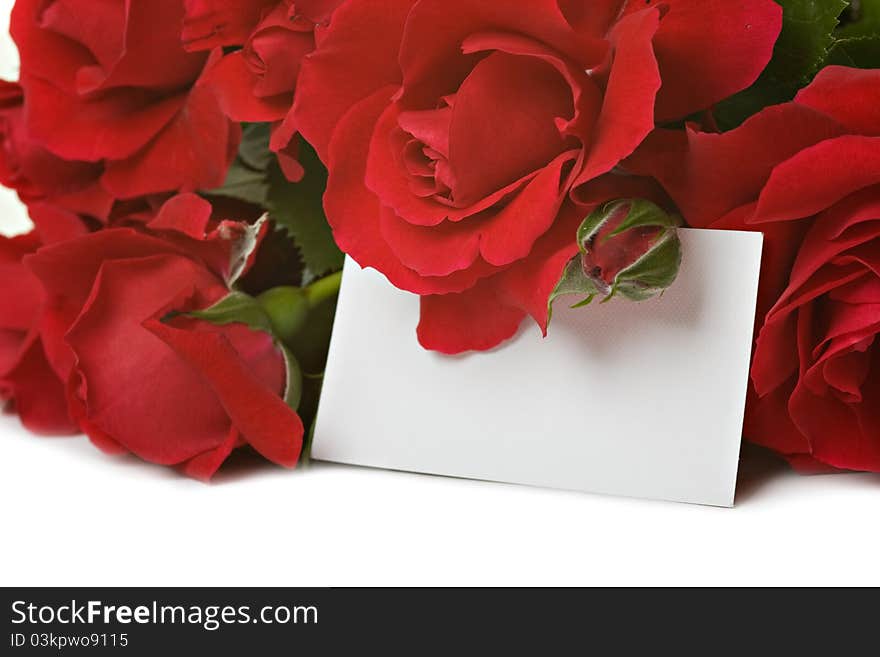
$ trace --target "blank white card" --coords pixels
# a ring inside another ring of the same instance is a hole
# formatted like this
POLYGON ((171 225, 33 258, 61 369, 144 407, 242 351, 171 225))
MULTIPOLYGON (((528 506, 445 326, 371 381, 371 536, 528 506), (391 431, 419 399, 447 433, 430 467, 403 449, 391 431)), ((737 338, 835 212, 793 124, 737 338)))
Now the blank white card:
POLYGON ((418 297, 393 288, 382 275, 347 260, 313 445, 315 459, 364 466, 512 483, 723 506, 733 505, 749 367, 762 246, 760 233, 682 229, 684 259, 678 281, 661 297, 637 304, 621 300, 576 309, 567 307, 578 298, 558 300, 547 340, 531 322, 514 339, 492 352, 450 357, 426 351, 417 343, 418 297))

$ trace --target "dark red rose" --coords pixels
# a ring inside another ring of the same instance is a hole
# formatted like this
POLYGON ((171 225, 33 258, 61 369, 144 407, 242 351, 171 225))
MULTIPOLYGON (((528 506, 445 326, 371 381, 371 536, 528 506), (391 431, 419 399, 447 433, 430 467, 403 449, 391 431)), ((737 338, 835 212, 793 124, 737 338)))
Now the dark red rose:
POLYGON ((17 0, 12 14, 11 31, 19 48, 27 140, 60 158, 88 168, 93 176, 99 175, 102 188, 114 199, 127 199, 155 193, 215 188, 221 185, 238 146, 239 128, 225 117, 214 95, 199 80, 210 59, 207 53, 185 53, 179 39, 184 10, 182 0, 113 0, 97 3, 92 0, 17 0))
POLYGON ((12 401, 24 425, 34 432, 52 434, 75 433, 76 427, 69 415, 63 384, 49 365, 44 352, 39 330, 45 298, 40 282, 23 264, 23 258, 37 250, 41 244, 36 232, 27 235, 11 238, 0 236, 0 278, 3 282, 3 291, 0 295, 0 401, 12 401))
POLYGON ((721 135, 691 132, 683 140, 671 134, 659 134, 627 165, 631 170, 658 176, 682 210, 685 218, 693 226, 764 231, 766 251, 760 294, 759 333, 752 371, 753 387, 747 413, 746 438, 781 452, 802 469, 834 468, 880 471, 880 353, 874 343, 880 328, 880 111, 880 71, 828 67, 791 103, 766 109, 735 130, 721 135))
POLYGON ((145 230, 111 228, 43 248, 25 261, 47 291, 49 301, 42 323, 43 342, 53 368, 66 383, 72 415, 96 445, 108 451, 129 451, 150 462, 180 466, 188 475, 207 480, 235 448, 247 444, 272 461, 287 466, 296 465, 302 445, 303 427, 298 415, 283 401, 286 383, 285 357, 269 335, 236 323, 220 327, 189 317, 187 313, 210 306, 228 293, 230 281, 245 265, 239 247, 250 231, 242 224, 210 222, 211 205, 196 196, 182 195, 169 201, 145 230))
POLYGON ((512 336, 528 314, 546 331, 547 302, 566 265, 577 251, 575 233, 595 197, 594 185, 613 188, 604 178, 646 138, 658 122, 675 120, 704 109, 753 82, 769 60, 781 23, 781 8, 770 0, 729 3, 698 0, 643 1, 521 0, 499 3, 458 0, 347 0, 337 10, 300 70, 293 122, 328 165, 330 175, 325 204, 338 244, 362 265, 377 268, 396 286, 423 296, 419 337, 425 347, 449 353, 490 348, 512 336))
POLYGON ((241 122, 273 122, 271 145, 286 176, 292 180, 300 180, 304 172, 296 159, 298 147, 295 125, 290 115, 301 63, 304 57, 315 49, 315 29, 329 20, 333 10, 343 0, 190 0, 186 0, 186 14, 184 26, 184 40, 187 48, 195 51, 221 46, 242 46, 218 61, 207 77, 208 84, 213 88, 225 112, 231 119, 241 122))

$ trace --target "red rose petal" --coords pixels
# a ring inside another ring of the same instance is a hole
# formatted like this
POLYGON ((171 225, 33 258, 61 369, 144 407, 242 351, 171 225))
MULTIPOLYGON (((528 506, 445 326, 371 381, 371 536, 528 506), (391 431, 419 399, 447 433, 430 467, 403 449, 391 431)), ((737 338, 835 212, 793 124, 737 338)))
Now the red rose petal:
POLYGON ((652 10, 630 16, 618 22, 612 34, 615 51, 601 112, 594 130, 593 142, 589 148, 586 163, 575 184, 583 184, 609 171, 634 151, 654 128, 654 107, 656 94, 661 85, 661 81, 651 42, 659 24, 659 11, 652 10))
POLYGON ((755 218, 757 222, 790 220, 808 217, 828 207, 852 193, 869 186, 880 183, 880 137, 867 137, 847 135, 819 143, 814 146, 806 148, 775 168, 761 194, 755 218), (810 185, 804 185, 804 181, 810 181, 810 185))
POLYGON ((382 204, 393 209, 401 219, 417 226, 435 226, 445 221, 460 222, 492 208, 506 198, 511 198, 539 173, 541 169, 529 173, 521 179, 500 188, 471 205, 460 208, 432 197, 418 194, 413 185, 413 177, 401 160, 406 153, 406 147, 410 137, 398 127, 401 121, 423 133, 424 121, 414 122, 412 113, 400 113, 399 104, 391 104, 386 107, 376 123, 371 138, 371 142, 365 154, 366 162, 365 185, 376 194, 382 204))
POLYGON ((529 256, 517 262, 498 276, 498 286, 504 293, 504 297, 510 303, 524 310, 531 316, 546 335, 549 318, 548 311, 548 299, 557 285, 567 264, 578 252, 576 235, 578 228, 589 213, 591 209, 567 203, 560 212, 551 229, 537 241, 529 256))
POLYGON ((577 159, 577 153, 562 154, 546 167, 521 190, 513 194, 509 203, 458 222, 445 222, 437 226, 426 227, 412 225, 396 216, 391 209, 383 209, 381 217, 382 235, 403 264, 424 276, 445 276, 471 267, 480 258, 491 265, 499 267, 509 265, 528 255, 537 239, 549 230, 556 218, 564 197, 566 168, 577 159))
POLYGON ((209 481, 240 442, 239 431, 232 427, 226 440, 215 448, 192 458, 183 465, 182 470, 188 476, 201 481, 209 481))
POLYGON ((531 315, 545 334, 548 320, 548 299, 558 282, 566 265, 577 252, 576 231, 586 214, 584 209, 568 205, 550 232, 539 240, 531 254, 503 272, 480 282, 471 289, 459 294, 423 296, 421 302, 421 319, 418 330, 419 341, 425 348, 450 354, 491 349, 514 336, 524 317, 531 315))
POLYGON ((540 59, 495 52, 478 63, 461 85, 456 95, 449 132, 449 163, 453 181, 451 193, 456 207, 467 206, 541 168, 565 150, 564 140, 556 123, 557 119, 571 120, 574 114, 572 90, 555 68, 540 59))
POLYGON ((581 0, 559 0, 558 3, 567 20, 581 33, 600 37, 604 37, 622 13, 627 0, 594 0, 588 3, 581 0))
POLYGON ((756 201, 774 167, 812 145, 843 134, 843 127, 832 119, 812 109, 789 104, 769 108, 752 117, 738 128, 722 134, 699 132, 689 128, 686 137, 679 131, 656 131, 625 164, 628 171, 658 178, 680 208, 687 222, 695 227, 707 227, 739 206, 756 201))
POLYGON ((124 160, 108 162, 102 182, 117 198, 131 198, 169 190, 188 191, 217 188, 223 184, 230 164, 230 144, 238 143, 240 128, 230 125, 210 90, 203 86, 195 86, 172 121, 140 152, 124 160))
POLYGON ((241 45, 245 43, 265 11, 277 4, 279 0, 184 0, 185 14, 181 38, 186 49, 192 51, 211 50, 217 47, 241 45))
POLYGON ((289 92, 267 98, 256 95, 255 88, 257 81, 254 74, 249 68, 245 59, 244 51, 238 51, 225 56, 207 72, 204 83, 216 93, 224 113, 233 120, 241 122, 269 122, 278 121, 284 118, 292 103, 292 98, 289 92))
MULTIPOLYGON (((78 1, 71 4, 65 25, 73 40, 87 45, 92 52, 105 51, 104 57, 98 57, 98 65, 80 69, 77 73, 77 89, 81 95, 102 89, 126 87, 147 88, 166 91, 190 85, 197 79, 208 55, 187 53, 181 46, 180 27, 183 16, 182 0, 142 0, 127 3, 124 7, 116 3, 84 12, 78 1), (124 43, 114 43, 116 36, 124 38, 124 43), (93 20, 84 19, 83 13, 93 20)), ((58 7, 58 0, 54 0, 51 9, 58 7)), ((56 26, 45 25, 49 30, 56 26)))
POLYGON ((152 139, 176 117, 187 102, 186 96, 182 94, 172 95, 157 102, 150 102, 151 94, 145 89, 117 90, 94 99, 90 98, 81 99, 65 93, 52 84, 24 74, 21 81, 26 93, 29 126, 33 137, 58 156, 73 160, 98 161, 106 158, 117 159, 130 157, 152 139))
POLYGON ((387 276, 395 286, 420 294, 433 294, 463 291, 489 272, 477 272, 471 269, 446 277, 424 277, 404 265, 382 237, 379 223, 382 210, 378 198, 364 186, 365 168, 372 132, 379 114, 385 110, 394 88, 388 86, 352 107, 339 124, 330 147, 329 177, 324 202, 328 218, 339 246, 362 266, 375 268, 387 276))
MULTIPOLYGON (((460 45, 471 35, 488 32, 518 34, 546 44, 584 69, 592 68, 601 63, 607 53, 608 45, 603 39, 587 34, 578 34, 565 18, 556 0, 509 0, 502 4, 464 0, 419 0, 411 10, 400 46, 400 68, 404 74, 404 90, 403 101, 406 106, 423 108, 437 98, 457 88, 479 59, 473 55, 464 55, 460 45)), ((335 24, 344 6, 333 17, 335 24)))
POLYGON ((10 31, 19 50, 21 65, 21 77, 32 75, 43 79, 52 80, 64 91, 73 94, 76 88, 76 75, 80 68, 94 63, 94 56, 83 46, 41 27, 41 15, 46 5, 45 0, 17 0, 13 6, 10 21, 10 31))
POLYGON ((0 296, 0 328, 23 332, 27 332, 34 326, 43 303, 44 295, 40 282, 22 263, 24 257, 39 248, 39 243, 34 233, 9 239, 0 234, 0 278, 3 282, 3 292, 0 296))
POLYGON ((788 403, 791 395, 793 383, 789 381, 783 386, 778 388, 760 399, 751 390, 747 401, 744 431, 744 436, 750 441, 776 451, 787 456, 810 454, 812 449, 809 440, 803 435, 792 421, 788 409, 788 403))
POLYGON ((301 453, 304 428, 299 416, 280 398, 277 391, 271 390, 256 379, 227 338, 220 333, 179 330, 152 320, 146 326, 182 359, 200 373, 216 394, 233 424, 247 442, 266 458, 285 467, 295 467, 301 453))
POLYGON ((483 351, 493 348, 514 336, 527 313, 511 306, 499 297, 495 278, 490 278, 479 283, 467 291, 456 294, 422 296, 420 320, 417 331, 419 341, 424 348, 447 354, 456 354, 471 350, 483 351))
POLYGON ((877 108, 880 104, 880 70, 872 69, 867 70, 836 66, 828 66, 821 70, 812 83, 798 94, 794 103, 813 108, 834 118, 853 132, 880 137, 880 119, 877 108))
POLYGON ((825 395, 817 396, 808 391, 805 386, 799 385, 792 394, 789 404, 789 410, 793 420, 800 430, 809 439, 811 447, 810 455, 817 460, 837 468, 857 470, 880 470, 880 442, 863 433, 863 427, 858 416, 849 405, 832 396, 825 395))
POLYGON ((213 212, 213 208, 210 202, 195 194, 179 194, 166 202, 160 209, 156 217, 147 225, 151 229, 157 231, 173 231, 197 240, 204 240, 213 212))
POLYGON ((404 23, 414 0, 383 0, 371 2, 363 0, 352 0, 342 4, 334 14, 330 26, 323 34, 320 49, 308 57, 304 63, 297 82, 298 91, 293 110, 297 126, 308 142, 314 146, 323 161, 327 162, 331 135, 345 113, 357 102, 368 97, 387 85, 399 84, 401 76, 397 60, 404 23))
POLYGON ((181 463, 222 443, 229 432, 229 419, 211 387, 169 347, 142 326, 142 322, 166 311, 176 301, 182 302, 200 288, 210 291, 213 300, 223 291, 216 278, 183 257, 159 255, 139 259, 109 260, 102 265, 91 295, 78 319, 67 334, 67 340, 77 357, 77 369, 84 382, 79 392, 85 402, 89 421, 114 440, 145 460, 166 465, 181 463))
POLYGON ((78 428, 70 418, 64 386, 54 371, 49 365, 39 340, 32 339, 14 368, 6 374, 0 373, 0 387, 6 388, 14 399, 16 410, 26 428, 37 434, 63 435, 76 433, 78 428))
MULTIPOLYGON (((750 86, 769 63, 782 25, 782 8, 771 0, 663 0, 668 9, 653 41, 663 85, 657 96, 657 122, 666 122, 696 113, 750 86)), ((637 7, 646 3, 632 2, 637 7)))

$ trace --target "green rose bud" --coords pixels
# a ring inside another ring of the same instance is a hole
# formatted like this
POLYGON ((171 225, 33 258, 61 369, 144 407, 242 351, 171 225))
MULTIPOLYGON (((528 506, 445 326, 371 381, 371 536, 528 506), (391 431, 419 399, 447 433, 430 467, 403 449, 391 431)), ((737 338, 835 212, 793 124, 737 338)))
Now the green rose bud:
POLYGON ((596 210, 584 221, 576 234, 580 253, 569 263, 556 289, 550 299, 551 304, 557 297, 568 294, 580 294, 587 298, 578 306, 588 304, 598 295, 606 301, 618 295, 633 301, 642 301, 658 295, 668 288, 677 278, 682 256, 677 227, 682 223, 678 217, 667 213, 656 205, 645 199, 611 201, 596 210))

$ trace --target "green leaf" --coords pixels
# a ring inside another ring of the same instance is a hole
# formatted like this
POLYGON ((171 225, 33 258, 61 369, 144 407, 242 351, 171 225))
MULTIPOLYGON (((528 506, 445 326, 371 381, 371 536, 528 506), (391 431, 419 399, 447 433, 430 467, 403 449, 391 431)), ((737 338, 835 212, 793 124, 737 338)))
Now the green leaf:
POLYGON ((221 196, 239 200, 266 208, 269 188, 265 172, 250 169, 240 160, 236 160, 231 166, 227 174, 226 180, 222 187, 204 192, 209 196, 221 196))
POLYGON ((873 36, 851 37, 837 40, 829 56, 828 63, 832 64, 867 69, 880 68, 880 35, 873 36))
POLYGON ((783 30, 777 43, 769 71, 779 80, 784 82, 791 81, 800 85, 808 84, 822 66, 834 41, 834 31, 838 24, 841 13, 847 8, 848 4, 845 0, 776 0, 783 6, 784 14, 783 30))
POLYGON ((273 155, 270 149, 270 123, 251 123, 243 125, 242 137, 238 157, 245 166, 257 171, 266 171, 273 159, 273 155))
POLYGON ((826 64, 835 42, 834 32, 838 25, 840 15, 848 6, 847 0, 776 0, 783 8, 784 15, 782 31, 775 47, 773 57, 767 68, 753 86, 716 106, 715 117, 720 129, 727 130, 736 127, 749 117, 769 105, 786 102, 794 98, 798 90, 810 83, 817 72, 826 64))
POLYGON ((223 196, 266 207, 269 188, 267 177, 267 169, 273 158, 269 145, 269 124, 263 123, 244 124, 238 156, 229 169, 223 187, 205 192, 208 196, 223 196))
POLYGON ((327 173, 312 147, 302 141, 298 159, 305 169, 305 176, 300 183, 290 183, 276 164, 269 166, 269 184, 268 203, 270 215, 278 225, 286 229, 300 248, 306 266, 314 277, 340 270, 345 258, 336 245, 323 208, 323 194, 326 188, 327 173))
POLYGON ((843 17, 843 24, 836 33, 842 38, 865 37, 880 35, 880 0, 851 0, 849 8, 843 17))
POLYGON ((224 325, 232 323, 242 323, 253 329, 271 333, 272 329, 271 321, 261 305, 256 299, 242 292, 234 291, 229 293, 226 297, 207 309, 188 313, 192 317, 206 321, 216 325, 224 325))

